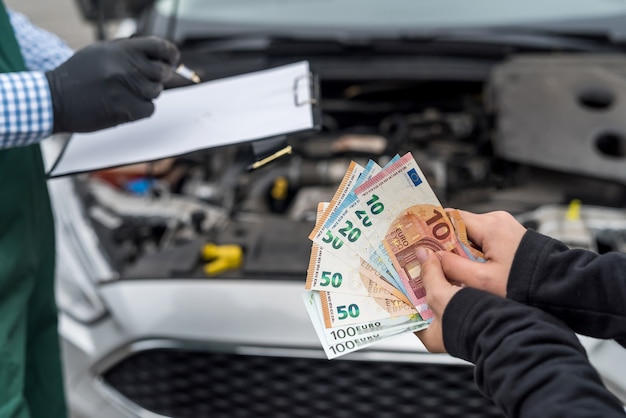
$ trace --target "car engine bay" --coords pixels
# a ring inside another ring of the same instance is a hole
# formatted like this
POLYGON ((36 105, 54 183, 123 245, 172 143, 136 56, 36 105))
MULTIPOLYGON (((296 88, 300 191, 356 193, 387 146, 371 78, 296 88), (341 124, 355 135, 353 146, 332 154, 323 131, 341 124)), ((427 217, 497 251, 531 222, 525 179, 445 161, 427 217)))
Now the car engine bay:
POLYGON ((90 173, 76 178, 76 188, 84 198, 86 213, 120 278, 199 278, 213 276, 253 279, 304 280, 311 244, 307 237, 314 222, 317 202, 329 200, 352 159, 363 165, 371 158, 383 165, 396 154, 412 153, 443 205, 478 212, 507 209, 526 225, 575 246, 601 252, 626 250, 626 124, 623 120, 626 92, 626 63, 619 55, 519 55, 494 66, 486 79, 456 77, 392 77, 382 73, 377 77, 326 76, 320 69, 320 131, 262 142, 272 149, 290 144, 294 154, 251 172, 247 167, 259 157, 249 144, 209 150, 160 161, 90 173), (231 263, 207 269, 220 256, 206 254, 208 243, 238 248, 243 252, 231 263))

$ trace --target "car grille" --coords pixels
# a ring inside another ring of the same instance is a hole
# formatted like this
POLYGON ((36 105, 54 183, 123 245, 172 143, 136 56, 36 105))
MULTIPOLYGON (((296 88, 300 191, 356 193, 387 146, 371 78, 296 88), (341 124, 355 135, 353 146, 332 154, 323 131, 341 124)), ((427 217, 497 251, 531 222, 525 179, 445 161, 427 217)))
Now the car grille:
POLYGON ((493 403, 478 392, 473 381, 473 368, 469 366, 420 363, 376 362, 257 356, 191 351, 176 349, 155 349, 137 353, 119 362, 103 374, 104 381, 122 395, 141 407, 164 416, 179 417, 270 417, 274 418, 321 417, 380 417, 502 417, 493 403))

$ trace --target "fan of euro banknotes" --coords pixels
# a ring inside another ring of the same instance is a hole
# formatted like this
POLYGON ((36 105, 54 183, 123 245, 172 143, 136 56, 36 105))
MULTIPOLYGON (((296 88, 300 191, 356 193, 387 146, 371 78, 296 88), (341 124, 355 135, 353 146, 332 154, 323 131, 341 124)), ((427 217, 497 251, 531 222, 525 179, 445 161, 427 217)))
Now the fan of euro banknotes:
POLYGON ((432 319, 432 313, 426 304, 425 291, 420 278, 420 265, 415 254, 417 248, 422 247, 434 251, 447 250, 468 258, 482 260, 482 253, 469 242, 465 228, 459 213, 442 207, 412 155, 408 153, 402 157, 396 156, 383 168, 371 160, 365 168, 352 161, 331 202, 318 204, 316 225, 309 237, 313 242, 303 297, 307 310, 327 356, 331 359, 363 348, 403 333, 419 331, 427 327, 432 319))

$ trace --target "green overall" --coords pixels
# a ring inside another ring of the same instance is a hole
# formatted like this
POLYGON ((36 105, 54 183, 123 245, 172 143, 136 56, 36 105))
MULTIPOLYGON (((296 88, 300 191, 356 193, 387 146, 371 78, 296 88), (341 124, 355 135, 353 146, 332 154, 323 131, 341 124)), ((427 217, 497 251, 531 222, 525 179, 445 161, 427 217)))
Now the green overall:
MULTIPOLYGON (((66 416, 57 329, 57 313, 54 297, 54 227, 39 145, 0 150, 0 418, 14 417, 57 418, 66 416)), ((13 72, 25 70, 25 66, 3 3, 0 0, 0 72, 13 72)))

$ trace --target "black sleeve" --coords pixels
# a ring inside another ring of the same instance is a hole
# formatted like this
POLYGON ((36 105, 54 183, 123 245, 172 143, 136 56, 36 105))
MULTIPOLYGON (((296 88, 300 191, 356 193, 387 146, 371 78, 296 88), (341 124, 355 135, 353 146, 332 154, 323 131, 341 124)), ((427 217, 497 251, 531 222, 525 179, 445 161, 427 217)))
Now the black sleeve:
POLYGON ((442 328, 445 347, 451 355, 470 361, 476 365, 475 378, 479 389, 502 409, 508 417, 569 417, 622 417, 626 416, 622 405, 603 385, 596 371, 589 363, 584 349, 573 332, 565 327, 563 323, 543 311, 472 288, 464 288, 453 297, 444 312, 442 328))
POLYGON ((626 339, 626 254, 615 252, 599 255, 590 251, 569 249, 561 242, 529 230, 524 236, 516 253, 508 280, 507 297, 522 303, 539 308, 557 317, 578 333, 594 337, 615 339, 624 346, 626 339))

